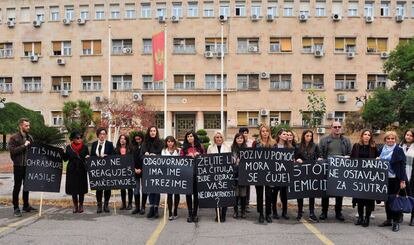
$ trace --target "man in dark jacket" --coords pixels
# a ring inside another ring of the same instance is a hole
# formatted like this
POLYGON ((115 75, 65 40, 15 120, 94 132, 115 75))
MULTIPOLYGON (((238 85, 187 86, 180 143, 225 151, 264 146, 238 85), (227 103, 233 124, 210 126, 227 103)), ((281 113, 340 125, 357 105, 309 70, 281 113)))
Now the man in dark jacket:
MULTIPOLYGON (((19 121, 19 132, 13 135, 9 140, 9 149, 11 158, 13 162, 14 184, 13 192, 13 196, 14 216, 18 217, 22 216, 21 212, 19 208, 19 193, 23 182, 25 177, 26 165, 26 151, 31 143, 33 142, 33 138, 29 135, 30 125, 30 121, 26 118, 20 118, 19 121)), ((29 191, 23 191, 23 211, 28 212, 35 211, 35 209, 29 205, 29 191)))
MULTIPOLYGON (((323 159, 327 159, 328 157, 339 156, 350 156, 352 150, 352 146, 350 140, 346 137, 341 134, 341 122, 333 122, 331 126, 331 134, 321 139, 319 144, 323 159)), ((335 206, 336 219, 341 220, 339 221, 344 221, 344 217, 342 214, 342 209, 343 197, 338 196, 335 197, 336 201, 335 206)), ((329 197, 327 198, 322 198, 322 213, 319 218, 324 221, 327 217, 329 203, 329 197)))

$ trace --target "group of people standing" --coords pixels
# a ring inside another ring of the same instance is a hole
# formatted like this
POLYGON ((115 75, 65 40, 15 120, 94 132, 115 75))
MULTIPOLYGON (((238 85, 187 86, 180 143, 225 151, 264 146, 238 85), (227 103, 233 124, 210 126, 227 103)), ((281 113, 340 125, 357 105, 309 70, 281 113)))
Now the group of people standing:
MULTIPOLYGON (((185 134, 184 141, 180 150, 177 140, 172 136, 167 136, 164 141, 160 138, 158 129, 154 126, 149 127, 146 133, 136 132, 130 137, 124 134, 120 135, 114 148, 113 143, 107 140, 107 130, 99 127, 96 131, 97 140, 93 142, 90 151, 83 141, 83 136, 81 132, 75 131, 70 133, 70 143, 64 150, 64 160, 68 161, 66 176, 66 193, 72 195, 73 205, 73 213, 82 213, 84 209, 83 204, 85 195, 88 191, 87 169, 86 162, 88 157, 93 156, 102 157, 115 154, 120 155, 133 154, 134 158, 136 185, 134 189, 121 190, 122 210, 129 210, 133 209, 132 214, 145 214, 147 199, 149 199, 149 205, 148 218, 159 218, 160 193, 141 193, 142 177, 142 157, 155 155, 196 157, 203 154, 226 153, 232 153, 234 158, 236 183, 235 191, 237 199, 233 214, 234 218, 246 218, 246 210, 248 206, 250 186, 242 186, 237 184, 239 158, 239 150, 245 148, 285 148, 294 150, 294 159, 296 163, 313 162, 335 156, 358 158, 376 158, 390 161, 388 176, 389 177, 388 194, 392 195, 404 190, 410 195, 414 195, 414 178, 413 169, 414 147, 414 129, 407 130, 401 143, 397 145, 398 137, 395 131, 387 131, 384 136, 384 146, 379 150, 373 139, 373 133, 369 130, 363 130, 357 143, 352 146, 350 140, 342 134, 340 121, 331 124, 331 133, 320 140, 319 144, 314 142, 314 133, 310 130, 304 130, 298 143, 293 132, 282 128, 272 137, 271 129, 266 125, 260 125, 258 138, 253 141, 248 136, 249 132, 247 128, 241 128, 234 138, 231 146, 226 145, 223 133, 219 131, 214 132, 212 143, 206 150, 200 141, 196 132, 190 131, 185 134), (134 199, 136 208, 131 207, 134 199)), ((257 199, 258 223, 271 223, 275 219, 291 219, 288 215, 287 194, 287 187, 280 187, 269 184, 265 186, 255 186, 257 199), (278 195, 280 196, 282 211, 280 217, 277 208, 278 195)), ((24 118, 19 121, 19 132, 12 136, 9 141, 10 154, 14 164, 14 178, 15 182, 13 192, 14 216, 21 216, 18 201, 19 192, 25 175, 25 155, 27 148, 34 141, 29 133, 30 121, 24 118)), ((375 201, 366 199, 353 199, 353 204, 358 208, 358 216, 355 225, 369 226, 371 214, 375 206, 375 201)), ((187 222, 198 222, 198 205, 197 184, 194 180, 193 194, 186 196, 186 201, 188 213, 187 222)), ((380 226, 392 226, 392 231, 398 231, 402 218, 402 213, 391 211, 390 204, 387 200, 385 206, 387 218, 380 226)), ((315 198, 309 198, 309 220, 315 222, 328 218, 329 197, 322 199, 322 211, 318 219, 315 212, 315 198)), ((110 212, 109 205, 111 190, 96 190, 97 213, 110 212)), ((167 199, 169 220, 177 219, 177 211, 180 201, 180 194, 168 194, 167 199)), ((343 197, 336 196, 335 201, 335 218, 343 222, 342 206, 343 197)), ((29 212, 37 210, 29 205, 29 192, 23 191, 23 211, 29 212)), ((216 221, 226 222, 227 206, 216 210, 216 221)), ((304 213, 303 208, 303 199, 298 199, 297 221, 302 219, 304 213)), ((414 226, 414 209, 411 215, 410 226, 414 226)), ((196 171, 193 178, 196 179, 196 171)))

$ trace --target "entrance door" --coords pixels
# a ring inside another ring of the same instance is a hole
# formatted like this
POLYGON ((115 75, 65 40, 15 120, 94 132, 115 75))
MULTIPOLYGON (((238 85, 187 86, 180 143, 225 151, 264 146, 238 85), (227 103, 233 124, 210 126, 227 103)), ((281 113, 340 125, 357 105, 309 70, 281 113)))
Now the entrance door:
POLYGON ((195 114, 176 114, 176 132, 177 140, 182 141, 183 141, 186 133, 187 132, 191 130, 195 130, 195 114))

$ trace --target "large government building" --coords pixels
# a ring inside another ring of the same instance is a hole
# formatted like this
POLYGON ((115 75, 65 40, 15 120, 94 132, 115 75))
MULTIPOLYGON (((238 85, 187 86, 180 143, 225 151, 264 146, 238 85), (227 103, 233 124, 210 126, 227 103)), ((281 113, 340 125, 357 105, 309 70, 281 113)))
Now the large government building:
POLYGON ((304 127, 299 109, 306 110, 308 90, 312 89, 327 96, 327 112, 323 123, 328 126, 333 120, 344 121, 348 112, 358 110, 356 102, 378 87, 388 87, 390 83, 382 67, 390 52, 400 43, 414 36, 414 1, 384 0, 239 0, 235 1, 201 0, 141 0, 0 0, 0 97, 40 112, 49 125, 62 126, 62 106, 65 101, 84 99, 96 103, 109 95, 120 100, 141 101, 158 111, 156 125, 165 128, 181 140, 186 130, 204 128, 211 132, 220 128, 221 46, 224 45, 224 109, 226 133, 229 139, 240 126, 255 128, 261 121, 270 125, 285 123, 298 128, 304 127), (167 29, 167 83, 152 80, 152 36, 162 30, 167 29), (164 85, 168 90, 168 123, 164 124, 163 107, 164 85), (221 25, 224 29, 223 43, 221 37, 221 25))

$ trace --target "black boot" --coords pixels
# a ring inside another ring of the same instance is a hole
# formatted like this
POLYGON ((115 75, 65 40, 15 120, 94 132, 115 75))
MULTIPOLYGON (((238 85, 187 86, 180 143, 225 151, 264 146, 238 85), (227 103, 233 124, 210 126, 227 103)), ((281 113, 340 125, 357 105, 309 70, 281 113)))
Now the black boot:
POLYGON ((241 204, 241 218, 244 219, 246 218, 246 197, 242 197, 240 202, 241 204))
POLYGON ((189 223, 193 222, 192 217, 192 209, 188 209, 188 213, 187 222, 189 223))
POLYGON ((237 219, 239 216, 237 202, 235 207, 234 205, 234 211, 233 218, 237 219))
POLYGON ((154 208, 154 218, 157 218, 155 219, 159 218, 158 206, 157 206, 155 207, 154 208))
POLYGON ((364 220, 362 216, 358 216, 358 218, 356 222, 355 221, 355 225, 362 225, 364 221, 364 220))
POLYGON ((97 205, 97 212, 98 214, 102 213, 102 202, 98 202, 97 205))
POLYGON ((147 194, 143 194, 142 197, 142 202, 141 206, 140 215, 144 215, 145 213, 146 204, 147 198, 147 194))
POLYGON ((152 205, 150 208, 149 214, 148 212, 147 218, 153 218, 154 216, 154 208, 152 205))
POLYGON ((414 215, 411 216, 411 222, 410 220, 409 226, 414 226, 414 215))
POLYGON ((110 212, 109 207, 109 202, 104 202, 103 210, 105 213, 109 213, 110 212))
POLYGON ((126 210, 126 201, 124 200, 122 200, 122 205, 120 209, 121 210, 126 210))
POLYGON ((135 208, 132 212, 131 214, 138 214, 140 211, 140 197, 139 195, 135 195, 135 208))

